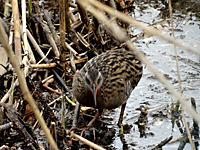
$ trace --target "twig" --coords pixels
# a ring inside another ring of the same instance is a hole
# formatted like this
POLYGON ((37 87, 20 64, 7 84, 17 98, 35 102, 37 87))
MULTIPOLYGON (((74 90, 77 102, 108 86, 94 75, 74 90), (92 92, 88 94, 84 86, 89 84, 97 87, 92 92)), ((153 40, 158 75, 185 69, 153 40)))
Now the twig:
POLYGON ((51 18, 49 14, 48 10, 44 10, 44 15, 46 19, 50 29, 53 37, 55 41, 56 44, 58 44, 58 38, 54 27, 52 23, 51 18))
MULTIPOLYGON (((27 50, 28 54, 28 56, 30 60, 31 63, 34 64, 36 63, 36 61, 35 57, 31 48, 28 40, 27 39, 27 32, 26 35, 26 39, 24 39, 25 36, 23 34, 23 28, 21 25, 20 28, 21 35, 23 38, 24 47, 22 48, 26 51, 24 52, 25 54, 27 50), (27 48, 26 50, 25 46, 26 44, 27 48)), ((26 32, 25 30, 24 34, 26 32)))
POLYGON ((181 27, 182 27, 186 24, 186 20, 187 22, 191 14, 191 12, 188 12, 185 18, 180 26, 181 27))
MULTIPOLYGON (((52 51, 54 52, 55 57, 59 58, 60 56, 60 52, 59 52, 56 44, 50 31, 47 25, 43 24, 42 25, 44 32, 45 33, 48 40, 48 41, 52 47, 52 51)), ((35 17, 38 19, 40 18, 35 17)))
POLYGON ((65 51, 65 39, 66 23, 66 18, 65 5, 65 1, 63 0, 59 0, 59 19, 60 27, 59 25, 60 37, 60 41, 59 39, 60 43, 59 47, 60 53, 60 61, 64 69, 65 69, 66 54, 65 51))
POLYGON ((15 75, 13 73, 11 86, 10 88, 11 88, 10 96, 9 94, 9 99, 8 103, 12 105, 13 104, 13 100, 14 90, 14 79, 15 75))
MULTIPOLYGON (((10 87, 10 88, 1 100, 0 103, 5 103, 7 99, 8 99, 12 89, 12 87, 10 87)), ((16 79, 13 85, 13 89, 14 88, 19 85, 18 79, 16 79)))
POLYGON ((40 64, 43 60, 47 58, 48 55, 52 49, 52 47, 50 47, 45 56, 46 57, 43 57, 40 61, 39 60, 37 64, 40 64))
POLYGON ((12 45, 14 36, 13 30, 14 28, 13 17, 11 17, 10 23, 11 25, 9 33, 10 37, 9 35, 9 45, 12 45))
POLYGON ((35 69, 39 69, 38 68, 40 69, 45 68, 54 68, 58 65, 55 63, 50 63, 48 64, 30 64, 31 67, 35 69))
POLYGON ((71 137, 73 138, 77 138, 78 140, 91 147, 98 150, 105 150, 105 149, 88 140, 72 132, 73 131, 66 130, 67 133, 70 134, 71 137))
POLYGON ((81 5, 80 6, 78 2, 77 4, 81 18, 82 22, 86 25, 88 25, 89 21, 86 11, 86 9, 84 9, 81 5))
POLYGON ((42 82, 43 84, 50 79, 53 78, 54 75, 52 75, 42 80, 42 82))
MULTIPOLYGON (((96 121, 100 122, 107 125, 114 125, 114 124, 106 122, 98 118, 97 120, 96 118, 96 121)), ((93 115, 86 114, 86 113, 83 115, 91 118, 95 118, 94 117, 93 115)))
MULTIPOLYGON (((70 11, 69 11, 69 1, 65 1, 65 13, 66 13, 66 16, 65 16, 66 18, 65 19, 66 19, 66 31, 67 33, 70 33, 71 30, 71 22, 70 22, 70 16, 69 16, 69 13, 70 11)), ((71 14, 72 14, 72 13, 71 14)), ((72 15, 71 15, 72 16, 72 15)))
POLYGON ((11 7, 13 6, 9 4, 9 0, 5 0, 4 13, 3 14, 5 17, 5 19, 8 15, 9 17, 10 12, 9 11, 9 7, 11 7))
POLYGON ((66 99, 68 102, 69 103, 73 106, 76 106, 76 103, 75 103, 66 96, 66 99))
POLYGON ((62 93, 58 91, 60 90, 55 90, 48 86, 48 85, 54 81, 54 79, 52 78, 48 80, 43 84, 43 88, 44 87, 50 91, 58 94, 60 94, 62 93))
POLYGON ((160 147, 160 149, 170 141, 172 141, 170 140, 174 137, 172 136, 169 137, 162 141, 156 146, 151 150, 154 150, 159 149, 160 147))
POLYGON ((68 88, 63 80, 57 73, 53 68, 52 70, 53 72, 56 77, 61 84, 64 88, 65 92, 68 92, 70 94, 67 96, 71 97, 73 95, 69 88, 68 88))
POLYGON ((172 143, 173 143, 183 138, 183 136, 181 136, 168 142, 169 144, 172 143))
MULTIPOLYGON (((22 0, 22 5, 21 3, 22 7, 22 24, 23 22, 22 29, 22 33, 23 45, 24 45, 23 49, 25 54, 29 52, 28 49, 29 49, 28 44, 28 42, 26 30, 26 1, 24 0, 22 0)), ((23 62, 21 62, 25 65, 24 70, 24 72, 25 78, 28 72, 28 55, 25 55, 23 59, 23 62)))
POLYGON ((148 113, 151 113, 155 111, 163 109, 169 106, 168 105, 168 104, 164 105, 159 105, 158 107, 158 105, 148 109, 148 111, 147 109, 148 113))
POLYGON ((51 122, 50 127, 50 131, 55 141, 57 142, 57 131, 55 122, 51 122))
POLYGON ((40 56, 42 58, 46 58, 44 59, 46 63, 47 61, 48 63, 48 60, 45 56, 43 52, 40 48, 39 46, 32 35, 31 34, 29 30, 27 28, 27 34, 29 39, 33 45, 33 46, 40 56))
POLYGON ((78 101, 76 101, 76 104, 73 117, 72 127, 76 127, 77 122, 80 109, 80 105, 78 101))
POLYGON ((59 97, 58 98, 54 100, 49 103, 48 102, 48 106, 50 106, 56 102, 56 101, 61 100, 62 97, 61 96, 59 97))
POLYGON ((10 128, 13 127, 13 123, 11 122, 1 125, 0 126, 0 130, 1 132, 10 128))

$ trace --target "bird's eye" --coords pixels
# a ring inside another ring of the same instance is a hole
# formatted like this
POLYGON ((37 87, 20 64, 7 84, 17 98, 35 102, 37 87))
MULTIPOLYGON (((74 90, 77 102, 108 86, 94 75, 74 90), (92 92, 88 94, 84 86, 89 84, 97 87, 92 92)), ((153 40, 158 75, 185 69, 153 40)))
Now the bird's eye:
POLYGON ((86 83, 89 85, 90 85, 90 81, 87 77, 86 79, 86 83))
POLYGON ((98 85, 100 82, 100 78, 98 78, 97 83, 98 85))

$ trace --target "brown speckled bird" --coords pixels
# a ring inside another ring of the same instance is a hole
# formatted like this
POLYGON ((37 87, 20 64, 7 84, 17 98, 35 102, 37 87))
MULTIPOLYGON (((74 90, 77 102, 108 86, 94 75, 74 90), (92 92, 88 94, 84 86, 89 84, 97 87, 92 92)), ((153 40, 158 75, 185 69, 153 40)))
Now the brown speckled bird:
POLYGON ((136 57, 133 52, 129 50, 118 49, 116 50, 112 50, 97 56, 88 61, 82 68, 80 71, 77 71, 74 77, 72 86, 74 95, 77 101, 81 104, 86 106, 93 107, 98 109, 97 113, 88 126, 91 126, 94 121, 99 117, 104 109, 111 109, 116 108, 122 105, 121 111, 118 123, 118 126, 122 124, 124 109, 125 111, 126 102, 130 95, 133 89, 136 87, 142 76, 143 68, 141 63, 136 57))

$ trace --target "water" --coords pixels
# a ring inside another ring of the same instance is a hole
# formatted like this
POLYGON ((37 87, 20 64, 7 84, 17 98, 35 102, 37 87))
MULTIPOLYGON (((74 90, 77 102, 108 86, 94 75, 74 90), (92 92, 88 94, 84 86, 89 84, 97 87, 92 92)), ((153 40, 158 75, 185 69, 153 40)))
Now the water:
MULTIPOLYGON (((173 129, 170 112, 171 99, 176 100, 161 83, 157 80, 149 69, 144 66, 144 74, 141 80, 129 99, 124 116, 124 124, 129 124, 133 125, 129 134, 124 134, 124 137, 127 149, 151 149, 156 145, 166 138, 172 135, 174 140, 182 135, 179 130, 176 124, 173 129), (140 138, 140 134, 137 125, 133 123, 136 121, 140 111, 134 110, 142 105, 150 108, 159 105, 168 105, 165 110, 161 110, 162 114, 164 111, 167 114, 155 117, 148 113, 148 129, 146 130, 147 136, 140 138), (156 121, 152 123, 155 119, 156 121)), ((141 38, 134 43, 141 50, 146 53, 146 57, 161 73, 165 75, 174 88, 178 90, 178 81, 175 58, 174 45, 167 42, 155 36, 145 39, 141 38)), ((183 96, 189 100, 188 103, 190 106, 190 98, 192 97, 196 100, 197 110, 199 113, 200 109, 200 97, 199 93, 200 87, 200 74, 199 76, 200 68, 200 57, 181 48, 177 47, 177 51, 179 60, 179 67, 181 79, 181 84, 183 91, 183 96)), ((191 47, 198 49, 200 42, 199 18, 195 16, 195 12, 185 12, 178 8, 176 8, 173 15, 175 32, 175 38, 179 41, 191 47)), ((153 24, 162 21, 170 22, 170 19, 165 16, 164 11, 167 7, 160 1, 151 1, 150 4, 143 2, 134 2, 135 9, 133 17, 147 24, 153 24)), ((125 149, 117 131, 114 142, 110 145, 116 149, 125 149)), ((167 144, 162 148, 165 150, 171 150, 178 149, 180 142, 178 141, 171 144, 167 144)), ((110 112, 114 119, 111 123, 116 123, 120 112, 120 107, 110 112)), ((167 36, 172 36, 171 26, 169 23, 167 28, 161 32, 167 36)), ((192 126, 193 122, 192 117, 185 111, 187 122, 192 126)), ((142 32, 142 30, 133 27, 131 30, 135 34, 142 32)), ((186 144, 184 150, 190 150, 191 148, 190 144, 186 144)), ((108 115, 107 111, 104 115, 108 115)), ((182 122, 180 127, 183 127, 182 122)))

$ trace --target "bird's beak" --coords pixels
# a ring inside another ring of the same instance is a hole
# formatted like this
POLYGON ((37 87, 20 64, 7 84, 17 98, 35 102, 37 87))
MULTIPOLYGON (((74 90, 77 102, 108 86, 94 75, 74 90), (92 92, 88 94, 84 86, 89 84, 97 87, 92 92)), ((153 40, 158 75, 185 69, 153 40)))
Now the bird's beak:
POLYGON ((96 108, 97 106, 96 96, 97 94, 97 88, 94 83, 91 88, 92 93, 94 98, 94 104, 96 108))

